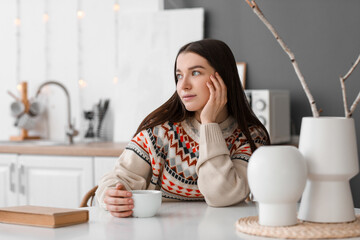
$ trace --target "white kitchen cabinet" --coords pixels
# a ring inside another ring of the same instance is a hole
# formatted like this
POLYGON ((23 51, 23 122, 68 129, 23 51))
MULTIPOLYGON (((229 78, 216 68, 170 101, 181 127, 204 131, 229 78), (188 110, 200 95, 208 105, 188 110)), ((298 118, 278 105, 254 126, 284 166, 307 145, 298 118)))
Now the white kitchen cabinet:
POLYGON ((93 157, 56 156, 40 155, 12 155, 0 154, 0 185, 2 193, 0 201, 0 206, 23 205, 34 205, 75 208, 79 206, 82 199, 86 192, 94 186, 93 161, 93 157))
POLYGON ((19 167, 19 204, 26 204, 46 206, 67 207, 78 207, 84 194, 94 186, 93 177, 93 165, 92 157, 57 156, 19 155, 18 159, 19 167))
POLYGON ((118 157, 94 157, 95 178, 95 185, 97 185, 102 177, 104 175, 113 169, 116 161, 117 161, 118 157))
POLYGON ((17 197, 17 182, 18 182, 16 165, 17 163, 17 155, 15 154, 1 154, 0 157, 0 207, 2 207, 14 205, 18 202, 17 197))

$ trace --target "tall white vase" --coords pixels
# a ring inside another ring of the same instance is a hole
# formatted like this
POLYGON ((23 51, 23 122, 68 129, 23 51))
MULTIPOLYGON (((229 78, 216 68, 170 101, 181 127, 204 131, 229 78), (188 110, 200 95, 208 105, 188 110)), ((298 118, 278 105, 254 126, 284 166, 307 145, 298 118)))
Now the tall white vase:
POLYGON ((317 118, 309 117, 304 117, 302 121, 299 144, 299 150, 303 155, 307 163, 308 171, 308 177, 305 189, 302 198, 298 215, 298 219, 314 222, 327 222, 331 223, 340 222, 347 222, 355 220, 354 208, 349 180, 359 172, 358 154, 357 150, 355 124, 353 118, 329 117, 321 117, 317 118))

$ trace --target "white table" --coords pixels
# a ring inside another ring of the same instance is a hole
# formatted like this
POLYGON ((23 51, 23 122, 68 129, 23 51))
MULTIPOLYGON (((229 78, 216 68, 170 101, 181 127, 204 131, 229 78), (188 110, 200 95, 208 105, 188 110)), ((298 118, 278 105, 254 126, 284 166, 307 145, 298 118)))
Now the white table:
MULTIPOLYGON (((41 240, 62 239, 66 240, 71 239, 98 240, 105 239, 110 240, 114 239, 139 240, 153 240, 202 239, 207 240, 212 239, 223 240, 240 239, 270 239, 240 234, 236 232, 235 223, 239 218, 247 216, 257 215, 257 207, 253 204, 247 204, 243 203, 238 205, 224 208, 215 208, 209 207, 203 202, 164 202, 161 207, 159 212, 155 217, 149 218, 117 218, 113 217, 107 212, 99 208, 95 207, 88 208, 90 212, 90 218, 89 222, 72 226, 54 229, 26 226, 7 224, 0 224, 0 240, 27 239, 41 240)), ((360 213, 360 209, 356 209, 356 213, 360 213)))

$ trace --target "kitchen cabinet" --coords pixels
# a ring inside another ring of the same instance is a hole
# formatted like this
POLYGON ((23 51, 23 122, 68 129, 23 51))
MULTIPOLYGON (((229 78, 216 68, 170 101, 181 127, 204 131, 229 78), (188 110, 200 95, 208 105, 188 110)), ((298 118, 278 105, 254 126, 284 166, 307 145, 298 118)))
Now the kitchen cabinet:
POLYGON ((78 143, 71 145, 50 145, 46 146, 26 144, 21 144, 17 145, 12 143, 0 145, 0 207, 27 204, 60 207, 78 207, 84 195, 92 188, 97 185, 102 176, 111 170, 114 166, 117 159, 126 147, 127 143, 99 142, 92 143, 78 143))
POLYGON ((75 208, 79 206, 82 198, 88 190, 94 186, 93 163, 93 157, 64 156, 42 155, 6 155, 2 154, 0 163, 1 175, 0 186, 7 195, 1 199, 1 206, 18 205, 34 205, 75 208))
POLYGON ((17 155, 15 154, 1 154, 0 157, 0 207, 8 206, 13 205, 17 203, 17 195, 16 190, 18 178, 16 178, 16 167, 17 155))

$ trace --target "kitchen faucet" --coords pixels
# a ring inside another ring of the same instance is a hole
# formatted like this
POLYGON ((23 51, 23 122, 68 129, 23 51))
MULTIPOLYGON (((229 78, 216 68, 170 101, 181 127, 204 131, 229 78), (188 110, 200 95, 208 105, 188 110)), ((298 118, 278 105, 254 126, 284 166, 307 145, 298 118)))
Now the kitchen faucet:
POLYGON ((71 113, 70 96, 68 91, 64 85, 56 81, 47 81, 39 86, 38 91, 37 89, 36 98, 40 93, 42 88, 47 85, 56 85, 62 88, 64 91, 66 95, 67 101, 67 108, 68 126, 66 130, 66 136, 67 134, 69 144, 73 144, 73 137, 77 136, 79 132, 75 129, 71 122, 71 113))

